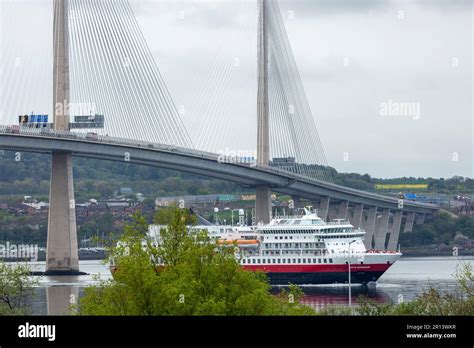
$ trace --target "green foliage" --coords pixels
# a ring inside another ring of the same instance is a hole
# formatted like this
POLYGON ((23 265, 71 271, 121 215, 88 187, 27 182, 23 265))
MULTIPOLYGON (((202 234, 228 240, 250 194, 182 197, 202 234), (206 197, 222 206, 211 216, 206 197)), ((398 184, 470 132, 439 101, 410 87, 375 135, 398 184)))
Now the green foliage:
POLYGON ((352 315, 353 311, 349 307, 343 306, 337 306, 333 305, 335 306, 326 306, 317 312, 317 315, 326 316, 345 316, 352 315))
POLYGON ((14 265, 10 265, 0 261, 0 315, 24 315, 29 313, 27 308, 25 305, 25 300, 27 296, 33 294, 34 287, 39 281, 30 277, 30 270, 28 266, 23 264, 14 265))
MULTIPOLYGON (((146 195, 158 196, 191 194, 196 195, 227 192, 240 192, 241 188, 235 184, 214 179, 205 178, 195 175, 133 164, 82 158, 74 158, 74 173, 76 189, 76 199, 91 198, 102 198, 110 196, 122 186, 130 187, 136 192, 140 192, 146 195)), ((0 155, 0 194, 12 194, 47 195, 49 190, 50 168, 50 156, 40 154, 24 153, 19 163, 14 160, 14 152, 5 151, 4 155, 0 155)), ((328 172, 334 179, 335 183, 353 188, 372 191, 375 183, 396 184, 411 184, 428 183, 428 191, 432 192, 453 194, 461 192, 465 194, 474 193, 474 179, 459 177, 447 179, 421 178, 408 177, 389 179, 372 178, 368 174, 346 173, 338 173, 334 168, 317 166, 314 170, 328 172)))
POLYGON ((196 219, 194 215, 191 215, 189 211, 184 209, 179 209, 175 207, 159 209, 154 218, 154 222, 160 225, 168 225, 160 230, 161 243, 160 247, 150 247, 154 260, 158 260, 162 263, 169 266, 176 266, 181 262, 183 257, 188 256, 187 253, 197 241, 206 243, 205 236, 198 234, 194 236, 194 241, 189 235, 187 225, 195 225, 196 219))
POLYGON ((439 212, 439 214, 433 219, 424 223, 423 225, 414 225, 414 230, 410 233, 404 233, 400 235, 400 243, 402 247, 407 245, 414 246, 434 244, 453 244, 456 235, 462 235, 470 238, 474 238, 474 216, 464 216, 457 218, 446 212, 439 212))
MULTIPOLYGON (((80 158, 74 158, 74 171, 76 200, 80 201, 92 198, 99 199, 111 196, 122 187, 131 187, 135 192, 139 192, 152 197, 192 194, 206 194, 226 192, 238 192, 242 191, 236 184, 185 173, 126 163, 80 158)), ((50 156, 41 154, 23 153, 20 163, 14 160, 14 152, 6 151, 4 155, 0 155, 0 195, 49 195, 50 167, 50 156)))
POLYGON ((310 308, 299 304, 298 299, 301 294, 296 287, 290 287, 288 291, 274 297, 270 292, 270 287, 265 275, 243 270, 235 258, 233 248, 218 247, 203 230, 191 234, 187 232, 186 222, 194 219, 187 210, 170 208, 158 212, 155 218, 155 222, 167 221, 167 227, 162 229, 160 242, 157 246, 150 240, 144 242, 143 234, 144 220, 136 217, 135 222, 127 227, 123 236, 111 252, 117 269, 113 280, 103 281, 97 286, 88 287, 85 291, 85 296, 80 300, 79 313, 83 315, 311 315, 315 312, 310 308))

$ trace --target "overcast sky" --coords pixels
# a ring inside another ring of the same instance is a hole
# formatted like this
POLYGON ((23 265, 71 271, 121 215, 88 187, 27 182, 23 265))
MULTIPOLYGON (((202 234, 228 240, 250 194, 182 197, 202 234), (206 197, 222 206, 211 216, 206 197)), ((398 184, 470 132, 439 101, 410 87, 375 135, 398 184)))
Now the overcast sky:
MULTIPOLYGON (((449 177, 453 175, 473 176, 472 5, 472 1, 379 1, 301 0, 297 1, 280 1, 280 6, 289 37, 329 164, 338 170, 365 173, 380 177, 418 176, 449 177), (408 102, 420 107, 407 115, 381 114, 382 104, 408 102)), ((205 85, 204 65, 226 49, 231 51, 230 56, 240 57, 241 67, 246 65, 248 81, 233 91, 251 114, 255 109, 256 85, 254 81, 256 49, 255 1, 196 2, 192 1, 134 1, 133 6, 150 46, 177 104, 186 104, 190 101, 189 93, 196 90, 195 83, 205 85), (229 35, 235 22, 237 34, 229 35)), ((240 116, 249 124, 236 126, 237 137, 242 138, 242 132, 248 125, 248 131, 253 137, 251 118, 240 116)), ((186 118, 189 112, 183 116, 188 124, 193 121, 186 118)))
MULTIPOLYGON (((365 173, 379 177, 420 176, 447 177, 458 175, 473 177, 473 46, 473 14, 472 1, 382 1, 301 0, 297 1, 280 1, 281 11, 299 70, 329 164, 339 171, 365 173), (397 111, 397 106, 411 106, 406 115, 397 111)), ((132 0, 132 6, 155 59, 177 105, 182 107, 182 116, 195 144, 211 144, 216 148, 250 149, 255 146, 256 111, 256 1, 158 1, 132 0), (209 134, 205 118, 206 108, 215 109, 224 116, 214 125, 216 131, 209 134), (237 68, 230 71, 223 69, 231 60, 237 68), (218 86, 215 91, 208 86, 218 86)), ((5 41, 5 27, 14 25, 13 19, 2 16, 4 37, 3 52, 8 59, 8 43, 25 39, 10 31, 5 41)), ((41 52, 37 39, 27 43, 25 52, 41 52)), ((46 79, 47 70, 38 69, 30 79, 46 79)), ((38 23, 45 23, 48 17, 40 18, 32 13, 38 23)), ((44 100, 46 93, 35 97, 44 100)), ((0 0, 4 4, 12 1, 0 0)))

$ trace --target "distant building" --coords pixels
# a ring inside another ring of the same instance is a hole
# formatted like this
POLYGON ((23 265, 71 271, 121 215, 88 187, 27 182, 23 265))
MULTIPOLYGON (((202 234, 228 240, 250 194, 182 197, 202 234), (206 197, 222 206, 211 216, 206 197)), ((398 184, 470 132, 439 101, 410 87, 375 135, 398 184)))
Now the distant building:
POLYGON ((241 200, 240 195, 224 194, 212 194, 210 195, 195 195, 173 196, 159 197, 155 199, 155 205, 159 207, 169 206, 173 204, 178 204, 183 201, 185 205, 196 204, 211 204, 236 201, 241 200))
POLYGON ((132 203, 133 202, 129 199, 121 198, 123 199, 110 199, 97 201, 99 206, 104 206, 104 205, 110 208, 111 207, 129 207, 132 203))
POLYGON ((121 187, 120 190, 120 194, 123 195, 134 194, 134 191, 129 187, 121 187))
POLYGON ((136 196, 137 200, 140 202, 144 202, 145 200, 145 195, 141 193, 137 193, 136 196))
POLYGON ((22 202, 22 205, 33 208, 33 209, 40 210, 44 208, 48 208, 49 207, 49 203, 45 202, 39 202, 35 200, 34 200, 30 202, 22 202))

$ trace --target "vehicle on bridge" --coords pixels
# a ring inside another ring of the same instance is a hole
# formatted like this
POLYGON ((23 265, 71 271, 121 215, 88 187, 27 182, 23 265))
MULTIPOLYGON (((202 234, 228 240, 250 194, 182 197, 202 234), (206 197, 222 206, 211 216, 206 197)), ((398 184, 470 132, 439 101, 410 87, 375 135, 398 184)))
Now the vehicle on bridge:
POLYGON ((6 127, 6 133, 19 134, 20 132, 20 127, 17 125, 10 125, 6 127))
POLYGON ((88 140, 97 141, 99 138, 97 133, 89 132, 86 135, 86 139, 88 140))

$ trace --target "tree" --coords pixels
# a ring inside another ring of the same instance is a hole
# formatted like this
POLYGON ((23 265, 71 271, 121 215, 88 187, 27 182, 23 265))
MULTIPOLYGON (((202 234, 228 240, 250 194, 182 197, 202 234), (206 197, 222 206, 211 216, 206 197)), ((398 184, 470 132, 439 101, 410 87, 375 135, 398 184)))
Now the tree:
POLYGON ((0 262, 0 315, 24 315, 29 313, 25 304, 25 300, 29 295, 33 294, 33 290, 38 281, 30 277, 30 270, 28 266, 23 264, 15 265, 9 265, 3 262, 0 262))
POLYGON ((456 226, 457 230, 464 235, 465 235, 471 238, 474 238, 474 216, 463 216, 458 219, 456 226))
POLYGON ((185 209, 169 208, 157 213, 155 221, 167 221, 167 227, 162 229, 159 244, 143 237, 144 219, 126 227, 123 237, 111 251, 117 269, 112 280, 102 282, 98 285, 87 288, 79 306, 79 314, 88 315, 309 315, 315 313, 311 308, 299 304, 298 298, 301 294, 294 286, 289 291, 277 297, 270 293, 270 286, 265 274, 243 270, 235 258, 233 248, 218 246, 204 231, 188 232, 187 223, 194 217, 185 209))

